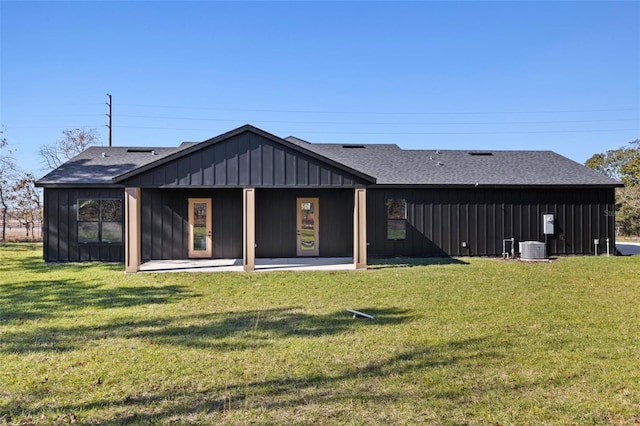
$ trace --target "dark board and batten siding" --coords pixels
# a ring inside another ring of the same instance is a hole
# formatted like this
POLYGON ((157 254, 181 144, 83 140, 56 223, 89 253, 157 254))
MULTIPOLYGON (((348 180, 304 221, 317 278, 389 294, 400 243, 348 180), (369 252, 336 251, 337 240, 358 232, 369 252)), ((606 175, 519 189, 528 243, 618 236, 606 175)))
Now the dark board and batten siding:
POLYGON ((256 257, 272 258, 276 257, 296 257, 296 234, 297 230, 296 219, 296 198, 301 197, 317 197, 319 206, 319 257, 340 257, 353 255, 353 213, 354 199, 353 190, 347 189, 292 190, 274 189, 257 189, 256 194, 256 257))
POLYGON ((555 214, 555 234, 549 237, 549 255, 584 254, 594 254, 594 239, 600 239, 599 253, 606 251, 605 238, 614 238, 614 195, 612 189, 451 189, 371 189, 367 191, 367 226, 370 257, 411 256, 501 256, 503 239, 515 237, 516 243, 523 241, 544 241, 545 237, 542 228, 542 214, 549 213, 555 214), (407 237, 403 240, 388 240, 386 234, 386 200, 391 198, 402 198, 407 200, 407 237), (468 248, 462 248, 462 241, 468 243, 468 248))
POLYGON ((79 199, 111 199, 124 200, 124 188, 104 189, 76 189, 44 188, 44 204, 45 208, 43 228, 43 252, 44 260, 48 262, 67 262, 90 261, 121 262, 124 258, 124 245, 120 243, 78 243, 78 234, 77 207, 79 199))
POLYGON ((141 257, 144 262, 153 259, 188 259, 188 198, 212 198, 212 222, 213 258, 242 258, 242 204, 241 190, 237 189, 222 190, 171 190, 143 189, 141 197, 141 257))
POLYGON ((231 138, 192 152, 122 181, 126 186, 137 187, 271 187, 349 187, 362 186, 366 184, 364 180, 345 171, 284 145, 276 143, 260 135, 250 132, 245 132, 231 138))
POLYGON ((598 251, 605 251, 604 239, 614 237, 614 192, 611 187, 599 188, 414 188, 371 186, 373 181, 361 173, 320 158, 301 148, 276 141, 254 132, 243 132, 231 137, 180 152, 141 168, 139 174, 123 175, 114 188, 45 188, 44 255, 46 261, 123 261, 124 244, 78 243, 77 199, 124 199, 124 187, 141 187, 141 260, 188 258, 188 198, 212 198, 213 258, 242 258, 242 187, 256 187, 256 257, 292 257, 296 255, 296 197, 319 197, 320 256, 351 256, 353 252, 353 187, 367 187, 367 237, 369 257, 466 255, 501 256, 503 239, 514 238, 518 241, 543 241, 542 213, 554 213, 556 233, 549 238, 549 254, 594 254, 593 239, 602 241, 598 251), (391 199, 407 199, 407 239, 387 240, 386 200, 391 199))

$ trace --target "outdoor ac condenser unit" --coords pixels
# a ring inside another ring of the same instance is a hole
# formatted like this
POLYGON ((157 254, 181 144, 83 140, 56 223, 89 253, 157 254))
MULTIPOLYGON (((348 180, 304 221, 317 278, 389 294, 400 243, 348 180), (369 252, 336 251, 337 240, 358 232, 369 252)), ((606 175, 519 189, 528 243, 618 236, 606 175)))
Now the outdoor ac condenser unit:
POLYGON ((546 259, 546 245, 544 242, 534 241, 519 242, 520 256, 522 260, 537 260, 546 259))

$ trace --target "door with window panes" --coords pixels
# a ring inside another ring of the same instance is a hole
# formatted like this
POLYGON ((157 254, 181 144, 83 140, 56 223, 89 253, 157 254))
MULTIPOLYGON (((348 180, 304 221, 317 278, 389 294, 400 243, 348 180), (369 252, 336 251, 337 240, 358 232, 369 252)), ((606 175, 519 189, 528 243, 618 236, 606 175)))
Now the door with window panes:
POLYGON ((212 207, 212 202, 210 198, 189 198, 188 203, 189 215, 188 219, 189 223, 188 242, 188 256, 191 258, 210 258, 212 255, 212 229, 211 225, 212 207))
POLYGON ((319 256, 319 198, 297 198, 297 256, 319 256))

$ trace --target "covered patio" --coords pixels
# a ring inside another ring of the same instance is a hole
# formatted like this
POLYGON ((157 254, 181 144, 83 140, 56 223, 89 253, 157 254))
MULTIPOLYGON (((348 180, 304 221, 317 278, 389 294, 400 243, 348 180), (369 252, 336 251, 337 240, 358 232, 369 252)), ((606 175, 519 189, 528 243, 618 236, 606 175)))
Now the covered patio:
MULTIPOLYGON (((296 258, 255 258, 255 272, 282 271, 332 271, 357 270, 352 257, 337 257, 325 258, 300 257, 296 258)), ((184 259, 182 260, 151 260, 141 264, 138 272, 145 273, 186 272, 244 272, 243 259, 184 259)))

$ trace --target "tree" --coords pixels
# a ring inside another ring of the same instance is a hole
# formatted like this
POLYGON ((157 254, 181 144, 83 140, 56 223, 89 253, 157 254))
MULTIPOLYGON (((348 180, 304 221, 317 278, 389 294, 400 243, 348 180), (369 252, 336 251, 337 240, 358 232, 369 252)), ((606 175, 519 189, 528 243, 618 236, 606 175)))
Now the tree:
POLYGON ((12 188, 17 171, 16 163, 10 150, 8 150, 8 144, 4 130, 0 130, 0 219, 2 223, 0 235, 0 240, 5 241, 6 239, 6 227, 9 209, 10 205, 12 188))
POLYGON ((44 160, 45 168, 49 170, 55 169, 90 146, 96 145, 99 140, 96 129, 83 129, 75 128, 73 129, 66 129, 62 131, 63 137, 53 144, 41 146, 39 152, 42 156, 44 160))
POLYGON ((35 234, 34 232, 36 223, 40 223, 42 219, 42 210, 40 200, 40 194, 38 189, 35 185, 36 179, 32 173, 24 173, 15 181, 10 198, 13 203, 14 209, 13 213, 16 219, 26 230, 26 237, 29 238, 31 232, 31 240, 35 239, 35 234))
POLYGON ((621 181, 626 187, 616 189, 616 226, 618 234, 627 235, 640 235, 640 139, 636 139, 626 146, 603 153, 595 154, 585 162, 586 166, 597 170, 606 175, 621 181))

